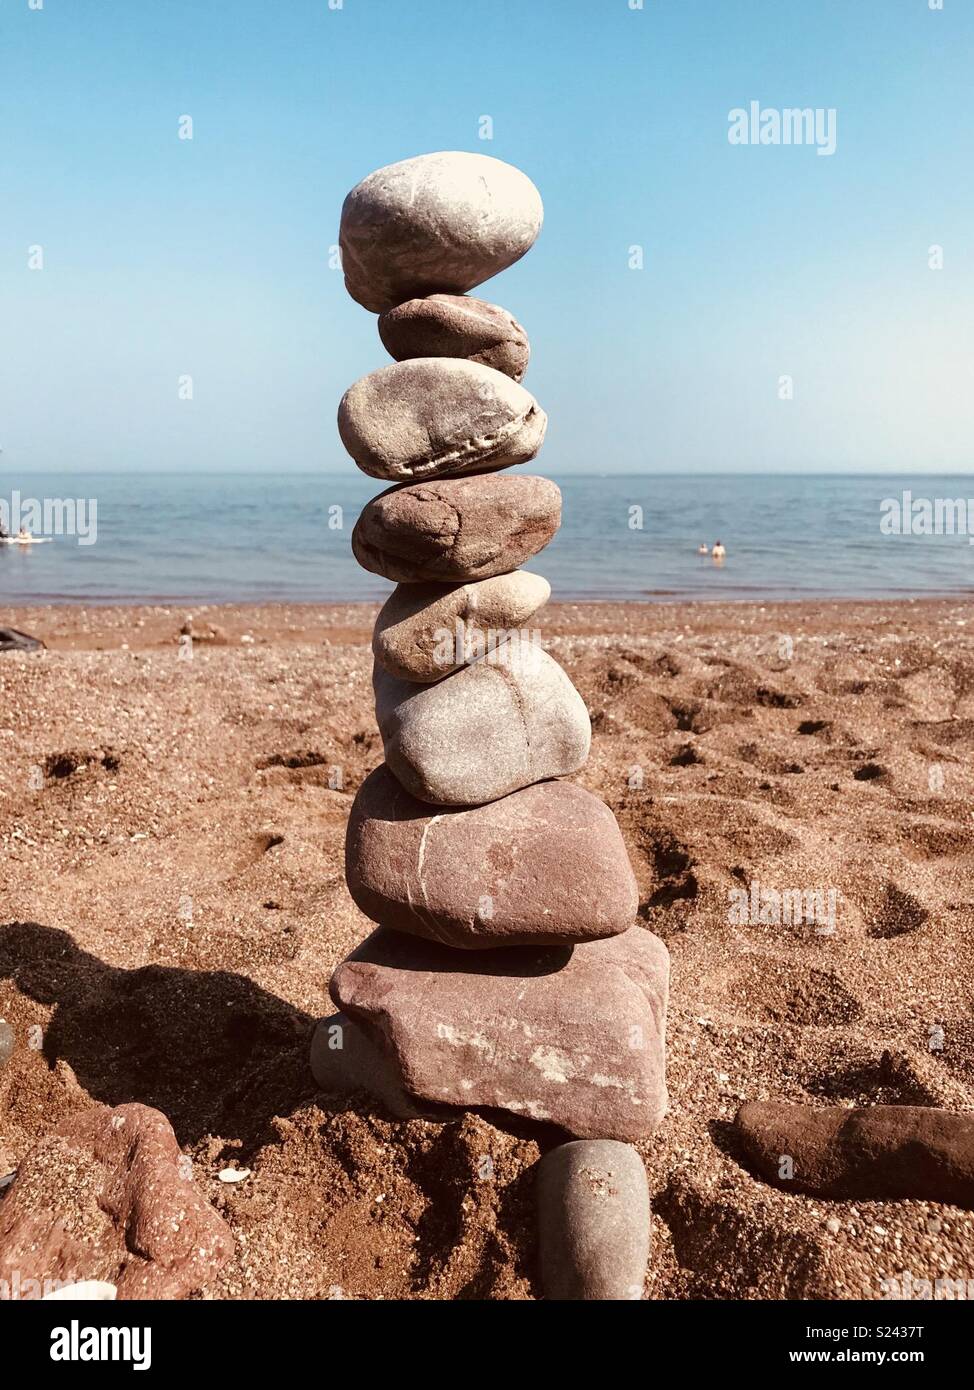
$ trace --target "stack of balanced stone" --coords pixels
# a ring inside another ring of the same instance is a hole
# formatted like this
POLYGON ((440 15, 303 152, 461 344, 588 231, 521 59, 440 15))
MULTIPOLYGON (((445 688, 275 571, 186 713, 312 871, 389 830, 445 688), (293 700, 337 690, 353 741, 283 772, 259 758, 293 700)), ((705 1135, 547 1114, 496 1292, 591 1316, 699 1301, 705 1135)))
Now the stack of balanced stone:
MULTIPOLYGON (((526 332, 506 310, 465 293, 525 255, 540 231, 543 206, 526 175, 492 157, 437 152, 379 169, 354 188, 344 203, 340 237, 346 285, 354 300, 379 316, 379 335, 394 360, 348 389, 338 410, 340 439, 361 470, 392 485, 364 507, 351 541, 361 566, 396 583, 375 625, 373 686, 385 761, 366 778, 352 805, 346 843, 346 878, 355 904, 379 926, 334 973, 330 990, 339 1013, 319 1024, 311 1053, 315 1074, 324 1089, 368 1088, 399 1116, 450 1113, 440 1107, 485 1107, 560 1126, 573 1137, 604 1141, 551 1167, 554 1177, 542 1183, 542 1238, 552 1246, 567 1228, 576 1253, 555 1263, 591 1262, 591 1240, 578 1213, 579 1190, 611 1195, 634 1189, 630 1179, 614 1185, 610 1140, 625 1174, 638 1156, 624 1144, 652 1135, 665 1110, 664 1041, 669 958, 662 942, 635 923, 637 886, 615 817, 599 798, 567 781, 587 760, 591 730, 586 706, 566 675, 526 626, 550 596, 546 580, 519 567, 548 544, 560 525, 560 489, 546 478, 505 471, 534 457, 543 442, 547 416, 521 383, 530 356, 526 332)), ((623 1241, 623 1273, 581 1279, 574 1296, 639 1296, 614 1289, 641 1286, 646 1246, 638 1232, 623 1241)), ((604 1213, 593 1218, 601 1229, 625 1230, 628 1218, 604 1213)))

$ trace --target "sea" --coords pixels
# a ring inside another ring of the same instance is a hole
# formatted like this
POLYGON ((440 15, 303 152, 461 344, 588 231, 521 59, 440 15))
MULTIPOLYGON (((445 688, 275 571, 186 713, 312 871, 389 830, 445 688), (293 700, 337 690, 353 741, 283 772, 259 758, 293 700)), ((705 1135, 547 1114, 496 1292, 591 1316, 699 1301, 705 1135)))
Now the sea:
MULTIPOLYGON (((550 546, 527 566, 548 577, 557 600, 780 600, 967 595, 974 589, 974 476, 900 475, 578 475, 555 477, 563 493, 563 526, 550 546), (698 551, 720 539, 727 553, 722 564, 698 551)), ((28 473, 0 475, 0 519, 52 537, 47 544, 0 546, 0 601, 7 604, 165 602, 340 602, 384 598, 391 585, 361 569, 353 559, 349 541, 356 517, 382 485, 351 469, 337 474, 28 473)))

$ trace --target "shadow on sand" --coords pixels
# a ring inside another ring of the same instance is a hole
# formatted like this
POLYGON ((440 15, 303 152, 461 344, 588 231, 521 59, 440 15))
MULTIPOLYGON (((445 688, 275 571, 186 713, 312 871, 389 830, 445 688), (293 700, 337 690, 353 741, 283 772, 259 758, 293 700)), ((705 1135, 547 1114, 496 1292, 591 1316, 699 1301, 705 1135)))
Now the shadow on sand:
POLYGON ((272 1117, 287 1115, 316 1091, 308 1065, 309 1038, 315 1020, 239 975, 222 971, 198 971, 155 965, 129 970, 113 967, 80 949, 67 932, 34 923, 14 923, 0 927, 0 979, 11 979, 22 994, 56 1008, 44 1032, 43 1054, 50 1066, 64 1058, 90 1096, 111 1106, 134 1100, 159 1109, 169 1118, 181 1146, 192 1145, 208 1133, 241 1144, 244 1155, 270 1138, 272 1117))

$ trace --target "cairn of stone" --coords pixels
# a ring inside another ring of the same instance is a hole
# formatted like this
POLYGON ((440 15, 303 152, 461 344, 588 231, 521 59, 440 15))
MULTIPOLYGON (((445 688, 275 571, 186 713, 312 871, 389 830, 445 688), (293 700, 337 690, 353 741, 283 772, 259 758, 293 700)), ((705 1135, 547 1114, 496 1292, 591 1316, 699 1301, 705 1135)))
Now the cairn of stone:
POLYGON ((491 157, 454 151, 411 158, 369 174, 345 199, 340 236, 346 287, 356 301, 378 316, 379 335, 394 362, 366 375, 345 393, 338 414, 342 443, 361 470, 392 485, 364 507, 351 541, 360 565, 397 583, 379 615, 373 636, 375 705, 386 760, 365 779, 352 805, 346 840, 346 878, 353 900, 378 927, 335 972, 329 989, 339 1013, 322 1021, 315 1033, 311 1064, 323 1089, 367 1089, 402 1118, 485 1106, 560 1126, 577 1140, 541 1164, 539 1221, 546 1289, 554 1297, 639 1298, 648 1250, 649 1207, 642 1164, 630 1143, 650 1137, 665 1112, 664 1043, 669 958, 663 943, 636 922, 637 886, 616 819, 602 800, 567 780, 587 761, 591 731, 586 707, 563 669, 543 650, 530 624, 551 593, 547 580, 520 567, 551 540, 560 525, 561 492, 547 478, 506 470, 535 458, 544 438, 547 416, 522 383, 530 357, 527 333, 508 311, 466 293, 526 254, 542 228, 541 196, 524 173, 491 157))

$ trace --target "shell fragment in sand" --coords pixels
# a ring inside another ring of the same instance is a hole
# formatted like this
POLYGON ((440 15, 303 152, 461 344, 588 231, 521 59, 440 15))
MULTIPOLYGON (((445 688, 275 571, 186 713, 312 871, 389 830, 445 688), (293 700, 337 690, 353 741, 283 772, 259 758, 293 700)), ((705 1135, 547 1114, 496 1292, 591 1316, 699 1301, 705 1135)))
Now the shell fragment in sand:
POLYGON ((236 1169, 227 1167, 219 1172, 218 1177, 221 1182, 228 1183, 238 1183, 243 1181, 250 1177, 252 1169, 236 1169))
POLYGON ((67 1285, 43 1296, 43 1301, 115 1301, 117 1296, 117 1289, 114 1284, 98 1280, 86 1280, 67 1285))

